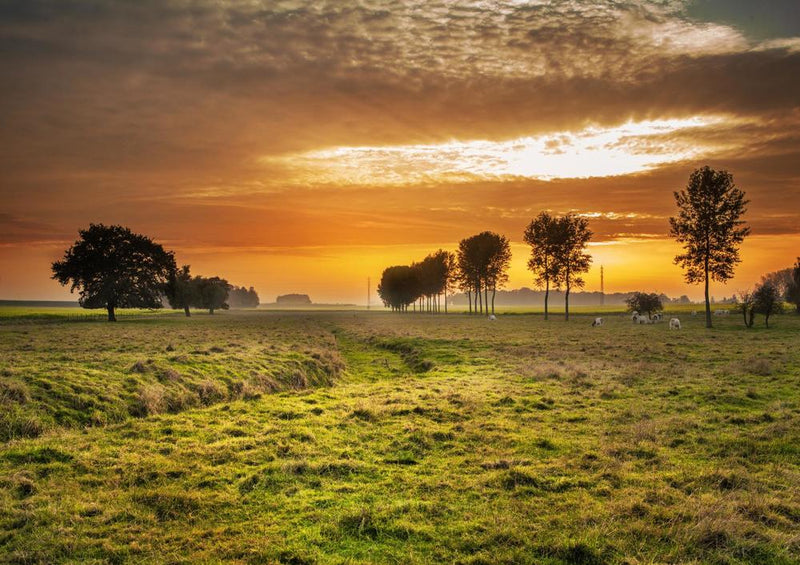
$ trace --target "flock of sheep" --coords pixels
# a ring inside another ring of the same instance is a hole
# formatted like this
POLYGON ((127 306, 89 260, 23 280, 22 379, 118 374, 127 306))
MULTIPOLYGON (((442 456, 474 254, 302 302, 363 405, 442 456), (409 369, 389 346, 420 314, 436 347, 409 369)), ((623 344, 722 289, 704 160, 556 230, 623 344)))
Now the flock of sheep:
MULTIPOLYGON (((644 314, 641 314, 637 311, 632 311, 631 320, 634 324, 654 324, 662 321, 663 317, 662 313, 655 313, 651 318, 644 314)), ((671 318, 669 322, 669 329, 681 330, 681 323, 679 318, 671 318)), ((592 323, 592 327, 604 326, 604 321, 602 317, 596 317, 592 323)), ((716 310, 714 313, 715 316, 727 316, 730 314, 730 310, 716 310)), ((492 314, 487 318, 491 321, 496 321, 496 316, 492 314)), ((697 311, 692 311, 691 316, 697 316, 697 311)))
MULTIPOLYGON (((631 320, 634 324, 654 324, 659 322, 663 319, 663 315, 661 313, 657 313, 650 317, 644 314, 641 314, 637 311, 632 311, 631 320)), ((671 318, 669 322, 669 328, 670 330, 674 329, 679 330, 681 329, 681 321, 677 318, 671 318)), ((596 317, 592 323, 592 327, 602 326, 604 323, 603 317, 596 317)))

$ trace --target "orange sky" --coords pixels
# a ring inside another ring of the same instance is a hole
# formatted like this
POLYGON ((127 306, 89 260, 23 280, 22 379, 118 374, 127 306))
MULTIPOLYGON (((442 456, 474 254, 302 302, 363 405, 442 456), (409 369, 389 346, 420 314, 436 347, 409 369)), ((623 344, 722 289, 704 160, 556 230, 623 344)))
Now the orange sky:
POLYGON ((683 187, 692 169, 706 164, 730 170, 751 201, 747 218, 752 227, 735 280, 712 291, 719 297, 750 286, 765 272, 789 266, 800 253, 800 14, 795 2, 773 2, 767 7, 723 0, 595 3, 375 1, 325 3, 295 0, 260 2, 54 2, 34 0, 0 6, 0 197, 0 299, 69 299, 68 291, 49 279, 49 266, 90 222, 121 223, 160 241, 199 274, 220 274, 234 283, 257 287, 265 303, 283 292, 309 292, 317 302, 365 302, 367 276, 376 283, 384 266, 419 259, 436 248, 454 249, 459 239, 487 228, 507 235, 514 245, 510 287, 531 286, 521 232, 540 210, 586 214, 595 233, 595 264, 587 279, 590 291, 599 287, 597 266, 606 266, 606 291, 649 290, 700 297, 700 287, 687 287, 672 260, 678 249, 667 238, 669 216, 674 213, 673 191, 683 187))

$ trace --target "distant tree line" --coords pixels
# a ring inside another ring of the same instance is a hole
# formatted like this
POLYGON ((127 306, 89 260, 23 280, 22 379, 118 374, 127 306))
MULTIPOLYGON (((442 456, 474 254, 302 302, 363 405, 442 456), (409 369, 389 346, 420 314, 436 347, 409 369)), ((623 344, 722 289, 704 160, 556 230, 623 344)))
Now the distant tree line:
POLYGON ((116 225, 90 224, 89 229, 79 230, 79 238, 66 252, 62 259, 52 264, 53 278, 63 285, 71 284, 70 291, 79 291, 79 304, 86 309, 103 308, 107 310, 109 321, 116 321, 116 309, 121 308, 162 308, 164 296, 173 309, 182 309, 190 317, 190 308, 207 309, 212 314, 219 309, 228 309, 230 305, 246 307, 259 305, 258 295, 252 287, 248 289, 232 286, 224 278, 192 276, 188 265, 177 268, 173 252, 168 251, 148 237, 134 233, 128 228, 116 225))

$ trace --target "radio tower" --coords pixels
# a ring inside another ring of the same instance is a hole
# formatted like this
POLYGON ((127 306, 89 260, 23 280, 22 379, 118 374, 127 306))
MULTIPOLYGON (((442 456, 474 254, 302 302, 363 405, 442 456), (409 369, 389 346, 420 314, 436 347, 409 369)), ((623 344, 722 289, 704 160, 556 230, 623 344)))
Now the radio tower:
POLYGON ((601 305, 604 305, 604 268, 601 264, 600 274, 601 300, 601 305))
POLYGON ((370 299, 371 285, 371 281, 369 277, 368 276, 367 283, 367 310, 371 309, 370 308, 370 299))

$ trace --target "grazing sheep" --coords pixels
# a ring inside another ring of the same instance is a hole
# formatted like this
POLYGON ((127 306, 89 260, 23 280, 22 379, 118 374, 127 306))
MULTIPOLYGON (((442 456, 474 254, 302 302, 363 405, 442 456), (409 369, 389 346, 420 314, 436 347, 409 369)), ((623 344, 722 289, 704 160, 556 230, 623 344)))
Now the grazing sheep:
POLYGON ((642 325, 643 324, 649 324, 652 322, 651 321, 647 316, 643 315, 639 315, 637 320, 638 324, 642 325))
POLYGON ((596 327, 604 325, 603 324, 603 319, 602 317, 598 317, 596 318, 595 318, 592 324, 592 327, 596 327))
POLYGON ((494 314, 490 314, 488 318, 489 321, 496 321, 497 318, 496 317, 494 314))
POLYGON ((681 324, 679 319, 677 318, 672 318, 670 321, 669 326, 670 330, 674 329, 679 330, 681 329, 681 324))
POLYGON ((714 312, 715 316, 728 316, 730 312, 730 311, 726 309, 721 309, 723 310, 717 310, 714 312))
POLYGON ((637 323, 639 315, 638 311, 633 311, 631 316, 631 320, 633 323, 637 323))
POLYGON ((662 320, 662 316, 663 317, 661 313, 657 313, 653 315, 652 320, 653 323, 657 322, 662 320))

